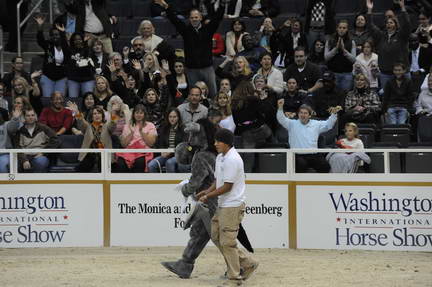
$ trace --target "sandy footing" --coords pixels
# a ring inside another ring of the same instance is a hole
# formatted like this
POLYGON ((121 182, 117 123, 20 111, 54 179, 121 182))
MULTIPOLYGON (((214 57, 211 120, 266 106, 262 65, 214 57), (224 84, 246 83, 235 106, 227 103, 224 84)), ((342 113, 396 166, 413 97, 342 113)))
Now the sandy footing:
MULTIPOLYGON (((0 286, 38 287, 63 286, 102 286, 106 287, 145 286, 219 286, 225 282, 219 277, 225 272, 225 263, 216 248, 208 247, 196 262, 195 269, 191 279, 180 279, 160 266, 161 261, 177 260, 184 248, 178 247, 154 248, 117 248, 48 248, 26 249, 0 249, 0 286)), ((276 249, 258 249, 254 256, 261 264, 254 275, 243 286, 333 286, 365 286, 369 287, 382 286, 395 287, 399 286, 432 287, 432 253, 408 252, 298 250, 276 249)))

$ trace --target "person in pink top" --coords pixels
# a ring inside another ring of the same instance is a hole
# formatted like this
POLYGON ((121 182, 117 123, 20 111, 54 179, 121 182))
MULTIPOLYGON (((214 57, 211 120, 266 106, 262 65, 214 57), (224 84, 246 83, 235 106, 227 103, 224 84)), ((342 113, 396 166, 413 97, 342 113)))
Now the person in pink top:
POLYGON ((54 130, 58 136, 70 132, 73 122, 73 118, 71 110, 64 108, 64 98, 61 92, 55 91, 51 96, 51 104, 49 107, 45 107, 42 111, 40 115, 39 122, 44 124, 48 126, 54 130))
MULTIPOLYGON (((130 123, 124 126, 122 134, 120 138, 122 146, 127 149, 147 149, 153 146, 157 137, 157 131, 154 124, 146 120, 146 112, 145 107, 141 104, 137 104, 133 110, 132 117, 130 123)), ((117 168, 118 172, 143 172, 147 170, 147 164, 153 157, 153 153, 116 153, 117 159, 117 168)))

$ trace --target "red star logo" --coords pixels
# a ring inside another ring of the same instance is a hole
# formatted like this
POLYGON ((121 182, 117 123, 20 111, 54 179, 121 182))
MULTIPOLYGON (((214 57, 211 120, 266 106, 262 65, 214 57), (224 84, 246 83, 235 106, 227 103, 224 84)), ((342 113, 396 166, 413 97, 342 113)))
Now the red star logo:
POLYGON ((337 217, 339 218, 336 218, 336 221, 339 222, 341 221, 341 218, 337 217))
POLYGON ((66 216, 65 214, 64 219, 67 220, 68 218, 67 214, 66 216))

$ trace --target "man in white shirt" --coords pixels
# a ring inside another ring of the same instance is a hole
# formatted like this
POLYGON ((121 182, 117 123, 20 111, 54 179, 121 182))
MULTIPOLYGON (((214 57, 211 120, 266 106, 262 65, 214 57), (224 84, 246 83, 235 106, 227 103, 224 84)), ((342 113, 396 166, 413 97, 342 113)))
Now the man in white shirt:
POLYGON ((207 189, 196 195, 200 202, 206 202, 209 198, 218 197, 218 208, 212 220, 211 231, 211 236, 212 240, 219 249, 224 257, 227 264, 227 274, 229 281, 235 285, 241 285, 242 281, 248 279, 258 266, 258 262, 249 257, 242 250, 238 249, 236 240, 238 233, 240 224, 244 216, 245 208, 245 179, 244 168, 242 159, 233 146, 234 134, 230 131, 226 129, 219 129, 215 135, 215 144, 218 155, 216 159, 215 177, 216 181, 207 189), (240 268, 244 269, 242 275, 240 275, 240 268))

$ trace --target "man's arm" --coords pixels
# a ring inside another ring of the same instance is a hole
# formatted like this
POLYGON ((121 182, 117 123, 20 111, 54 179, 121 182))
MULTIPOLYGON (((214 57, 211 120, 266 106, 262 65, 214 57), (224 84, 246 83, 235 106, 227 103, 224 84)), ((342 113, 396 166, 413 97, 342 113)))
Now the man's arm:
POLYGON ((60 147, 60 142, 58 138, 56 133, 49 127, 43 124, 40 124, 40 126, 44 133, 48 136, 49 140, 45 148, 49 149, 50 148, 57 148, 59 145, 60 147))
POLYGON ((286 130, 290 130, 289 129, 290 122, 291 120, 287 118, 284 114, 283 109, 284 103, 284 99, 279 99, 278 102, 278 110, 276 116, 277 119, 280 125, 281 124, 286 130))
POLYGON ((217 11, 216 12, 214 16, 207 25, 212 36, 217 30, 220 24, 223 19, 223 17, 225 9, 225 2, 223 1, 221 1, 217 11))
POLYGON ((164 8, 167 14, 167 17, 170 21, 176 28, 179 33, 182 34, 185 32, 187 27, 185 23, 176 16, 172 8, 165 0, 154 0, 154 4, 155 3, 159 5, 163 8, 164 8))
POLYGON ((216 189, 214 189, 211 191, 206 190, 197 194, 197 199, 198 197, 199 201, 203 202, 207 201, 208 198, 218 197, 218 196, 226 193, 231 191, 233 184, 234 183, 224 182, 224 185, 216 189))
POLYGON ((332 129, 336 122, 338 117, 337 116, 337 112, 340 110, 336 108, 335 108, 328 119, 325 121, 320 121, 320 128, 319 126, 320 133, 323 133, 332 129))

